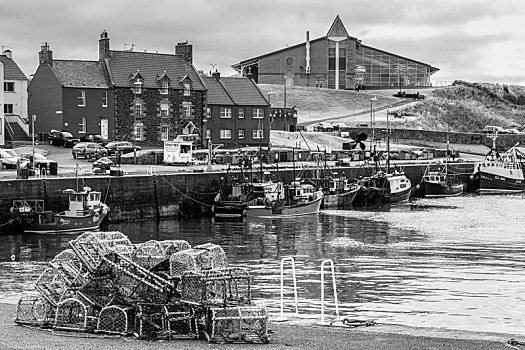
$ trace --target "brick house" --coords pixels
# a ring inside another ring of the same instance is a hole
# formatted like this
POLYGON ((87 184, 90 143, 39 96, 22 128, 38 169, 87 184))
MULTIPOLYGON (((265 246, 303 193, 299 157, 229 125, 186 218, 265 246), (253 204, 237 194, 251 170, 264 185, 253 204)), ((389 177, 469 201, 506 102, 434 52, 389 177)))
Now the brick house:
POLYGON ((104 66, 109 83, 113 90, 115 102, 115 139, 133 141, 144 144, 158 145, 167 140, 173 139, 179 134, 199 134, 201 145, 204 145, 203 136, 205 132, 206 88, 192 64, 192 46, 185 43, 179 43, 175 48, 175 54, 163 54, 157 53, 110 50, 108 32, 102 31, 99 42, 99 60, 104 66))
POLYGON ((269 104, 253 81, 246 78, 230 78, 220 77, 220 73, 215 72, 212 76, 201 76, 208 90, 207 125, 206 138, 211 140, 213 144, 222 144, 226 147, 257 146, 268 146, 270 135, 269 131, 270 123, 269 104))
POLYGON ((53 59, 53 54, 48 44, 44 43, 39 54, 39 65, 28 87, 28 103, 30 115, 36 115, 35 126, 35 132, 47 133, 52 129, 66 130, 79 137, 87 133, 101 134, 107 140, 114 138, 114 118, 113 91, 107 83, 103 65, 98 61, 68 60, 61 60, 53 59))

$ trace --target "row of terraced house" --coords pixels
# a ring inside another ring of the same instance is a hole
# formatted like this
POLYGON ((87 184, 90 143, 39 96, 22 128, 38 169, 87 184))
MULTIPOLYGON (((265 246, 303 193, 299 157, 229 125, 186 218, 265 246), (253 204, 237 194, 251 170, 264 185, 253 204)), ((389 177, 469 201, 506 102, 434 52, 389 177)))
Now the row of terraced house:
MULTIPOLYGON (((34 134, 47 133, 52 129, 66 130, 79 137, 86 133, 101 134, 105 140, 126 140, 145 145, 159 145, 182 134, 195 134, 200 146, 205 146, 209 139, 212 143, 235 147, 269 145, 270 105, 253 80, 248 78, 221 77, 218 71, 209 76, 200 74, 192 64, 192 46, 186 42, 176 44, 174 54, 110 50, 110 41, 107 31, 102 31, 99 41, 99 61, 55 59, 49 45, 44 42, 39 53, 39 65, 28 86, 26 78, 11 57, 0 55, 10 66, 14 65, 25 81, 27 86, 17 86, 16 91, 26 90, 27 109, 18 113, 19 120, 25 120, 27 134, 32 133, 30 129, 34 124, 34 134)), ((12 109, 5 110, 7 103, 0 101, 7 118, 16 114, 12 109)), ((8 129, 18 123, 9 123, 4 123, 8 129)), ((0 135, 8 137, 2 127, 0 135)))

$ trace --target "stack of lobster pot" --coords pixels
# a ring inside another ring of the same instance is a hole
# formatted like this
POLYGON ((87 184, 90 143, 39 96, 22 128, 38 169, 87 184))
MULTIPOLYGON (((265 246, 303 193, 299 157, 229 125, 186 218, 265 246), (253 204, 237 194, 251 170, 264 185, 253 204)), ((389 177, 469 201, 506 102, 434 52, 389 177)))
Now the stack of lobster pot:
POLYGON ((220 246, 209 243, 192 247, 184 240, 149 241, 136 245, 132 244, 126 235, 119 232, 90 232, 81 235, 69 243, 70 247, 57 255, 36 281, 35 288, 38 293, 22 297, 18 303, 16 323, 63 330, 128 335, 133 334, 140 339, 195 339, 204 338, 211 342, 269 343, 268 330, 268 317, 266 309, 255 306, 252 302, 250 289, 251 279, 246 269, 229 267, 224 251, 220 246))

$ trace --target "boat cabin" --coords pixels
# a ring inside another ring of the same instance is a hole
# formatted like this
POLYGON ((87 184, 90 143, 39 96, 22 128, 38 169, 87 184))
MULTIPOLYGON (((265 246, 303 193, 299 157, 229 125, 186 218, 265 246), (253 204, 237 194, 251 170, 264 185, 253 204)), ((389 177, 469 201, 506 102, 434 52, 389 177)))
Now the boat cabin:
POLYGON ((69 189, 64 190, 63 193, 68 196, 69 202, 69 208, 64 213, 68 216, 79 216, 86 215, 92 210, 100 206, 101 202, 101 192, 95 191, 91 191, 91 188, 85 186, 81 192, 76 192, 75 190, 69 189))

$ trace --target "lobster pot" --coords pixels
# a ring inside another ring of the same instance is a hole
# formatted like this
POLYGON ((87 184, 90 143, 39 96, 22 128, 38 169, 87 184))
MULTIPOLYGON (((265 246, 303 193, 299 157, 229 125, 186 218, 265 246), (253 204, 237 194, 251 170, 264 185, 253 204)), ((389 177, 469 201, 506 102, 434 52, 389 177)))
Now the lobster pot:
POLYGON ((90 275, 90 279, 80 288, 75 292, 79 295, 90 304, 100 309, 112 304, 116 303, 116 299, 118 298, 118 290, 117 288, 111 279, 104 277, 96 277, 90 275))
POLYGON ((67 249, 56 255, 50 263, 51 266, 62 275, 68 286, 73 287, 77 287, 83 285, 86 281, 86 271, 81 262, 75 253, 72 249, 67 249))
POLYGON ((28 295, 20 298, 17 305, 17 309, 15 323, 24 325, 28 325, 44 327, 53 325, 55 316, 55 307, 43 297, 39 295, 28 295))
POLYGON ((59 272, 58 272, 53 268, 50 267, 45 269, 41 274, 35 283, 35 287, 50 304, 55 308, 59 302, 68 291, 68 286, 66 281, 59 272))
POLYGON ((224 269, 210 270, 199 273, 194 273, 190 272, 182 275, 180 283, 178 287, 180 291, 181 301, 201 306, 220 306, 249 304, 251 302, 250 287, 250 277, 247 271, 241 268, 226 268, 224 269))
POLYGON ((191 249, 190 245, 187 241, 183 240, 165 240, 159 242, 163 248, 165 252, 166 256, 166 258, 168 258, 173 254, 180 251, 184 250, 191 249))
POLYGON ((224 342, 247 343, 269 343, 268 328, 268 316, 266 308, 250 306, 245 307, 211 308, 208 313, 207 328, 205 333, 209 342, 224 342))
POLYGON ((165 333, 164 322, 164 305, 151 303, 139 303, 136 305, 135 324, 135 331, 136 335, 139 339, 154 340, 158 339, 165 333))
POLYGON ((159 242, 155 240, 151 240, 137 246, 137 247, 132 256, 132 260, 144 268, 149 269, 158 264, 167 258, 165 250, 159 242))
POLYGON ((199 336, 197 323, 194 308, 188 305, 178 303, 180 304, 170 304, 164 305, 164 338, 169 339, 197 339, 199 336))
POLYGON ((136 248, 134 246, 130 241, 127 236, 120 232, 114 231, 116 232, 87 232, 81 235, 74 240, 69 242, 72 249, 84 265, 90 272, 95 271, 102 259, 102 257, 110 252, 116 252, 123 256, 130 257, 136 248))
POLYGON ((102 258, 102 262, 96 272, 97 276, 105 276, 111 279, 113 284, 116 288, 119 295, 125 299, 126 303, 131 304, 138 301, 157 303, 165 303, 171 298, 173 290, 172 284, 168 281, 142 267, 128 258, 114 252, 112 252, 102 258))
POLYGON ((134 308, 127 306, 113 305, 105 307, 100 311, 97 326, 95 332, 126 335, 132 333, 134 329, 133 325, 134 323, 134 308))
POLYGON ((216 268, 227 267, 227 261, 224 251, 220 246, 212 244, 207 244, 175 253, 170 258, 170 276, 173 278, 179 277, 186 272, 199 272, 216 268))
POLYGON ((56 329, 79 331, 91 331, 95 329, 97 325, 97 319, 98 321, 97 313, 89 304, 76 298, 69 298, 59 302, 56 309, 55 324, 56 329))
POLYGON ((193 248, 199 250, 203 250, 208 252, 208 254, 201 254, 202 266, 201 270, 206 270, 220 268, 224 268, 228 266, 228 262, 224 251, 222 247, 218 245, 210 243, 199 245, 193 248))

